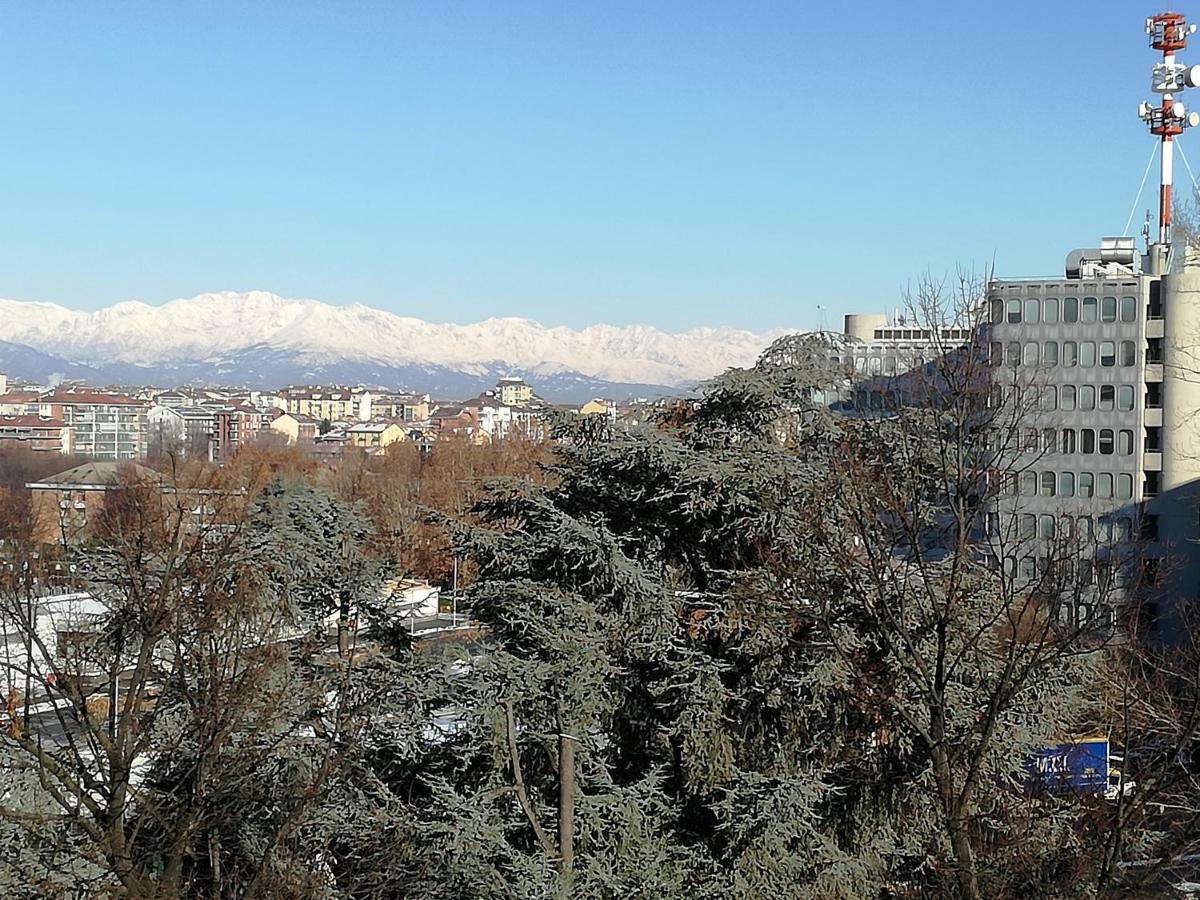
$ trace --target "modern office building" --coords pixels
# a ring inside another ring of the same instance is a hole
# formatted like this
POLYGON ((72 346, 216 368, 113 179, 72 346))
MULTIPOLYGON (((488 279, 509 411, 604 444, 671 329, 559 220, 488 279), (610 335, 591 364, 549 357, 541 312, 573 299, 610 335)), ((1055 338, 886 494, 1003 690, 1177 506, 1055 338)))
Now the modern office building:
MULTIPOLYGON (((1162 277, 1163 250, 1152 247, 1140 258, 1129 238, 1103 240, 1101 249, 1071 252, 1063 277, 991 281, 978 309, 965 312, 968 321, 933 329, 879 315, 846 316, 845 359, 853 365, 856 411, 887 411, 892 404, 909 402, 911 373, 936 356, 954 352, 986 355, 989 404, 1006 412, 994 415, 991 463, 1002 473, 1001 488, 982 526, 981 550, 1013 578, 1033 582, 1054 565, 1075 587, 1075 608, 1068 613, 1079 621, 1112 620, 1130 608, 1131 601, 1160 593, 1165 586, 1164 510, 1177 499, 1166 491, 1170 438, 1164 432, 1166 331, 1173 276, 1162 277)), ((1200 383, 1191 408, 1200 417, 1200 383)), ((1200 348, 1199 315, 1194 343, 1200 348)))
POLYGON ((1157 239, 1147 225, 1145 251, 1139 254, 1131 237, 1108 238, 1096 249, 1070 252, 1063 276, 993 280, 967 328, 922 329, 882 316, 846 316, 846 358, 853 363, 857 390, 853 409, 886 411, 889 403, 903 402, 904 374, 935 353, 955 352, 954 343, 987 355, 992 407, 1007 409, 1013 438, 994 458, 1004 482, 988 516, 980 547, 1015 577, 1039 578, 1047 566, 1063 567, 1079 589, 1073 615, 1082 620, 1110 620, 1136 609, 1138 625, 1167 638, 1200 624, 1200 419, 1200 254, 1184 240, 1174 245, 1171 223, 1173 139, 1200 122, 1176 97, 1186 88, 1200 86, 1200 70, 1175 61, 1193 30, 1178 13, 1164 13, 1146 20, 1150 45, 1163 56, 1153 69, 1152 86, 1162 102, 1142 105, 1138 113, 1161 144, 1157 239))

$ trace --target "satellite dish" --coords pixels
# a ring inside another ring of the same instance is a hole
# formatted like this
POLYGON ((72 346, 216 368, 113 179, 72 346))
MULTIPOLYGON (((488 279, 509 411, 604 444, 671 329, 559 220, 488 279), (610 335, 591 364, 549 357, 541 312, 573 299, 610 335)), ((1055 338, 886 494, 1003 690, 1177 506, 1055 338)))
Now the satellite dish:
POLYGON ((1187 123, 1189 127, 1195 127, 1200 126, 1200 112, 1194 111, 1188 114, 1187 123))
POLYGON ((1175 118, 1183 118, 1186 114, 1186 108, 1182 102, 1177 101, 1172 104, 1172 112, 1175 118))
POLYGON ((1196 87, 1200 86, 1200 65, 1195 65, 1187 68, 1184 73, 1184 82, 1189 87, 1196 87))

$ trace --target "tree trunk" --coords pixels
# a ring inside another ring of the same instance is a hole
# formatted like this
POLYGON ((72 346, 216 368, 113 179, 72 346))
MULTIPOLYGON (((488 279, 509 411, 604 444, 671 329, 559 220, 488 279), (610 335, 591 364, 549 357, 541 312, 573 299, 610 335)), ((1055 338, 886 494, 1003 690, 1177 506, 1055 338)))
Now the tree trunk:
POLYGON ((573 871, 574 847, 574 822, 577 786, 576 781, 576 739, 560 731, 559 740, 559 803, 558 832, 560 876, 563 896, 570 896, 573 871))
POLYGON ((971 843, 966 829, 966 825, 958 810, 947 815, 947 826, 950 834, 951 846, 956 865, 956 876, 962 896, 967 900, 982 900, 971 843))

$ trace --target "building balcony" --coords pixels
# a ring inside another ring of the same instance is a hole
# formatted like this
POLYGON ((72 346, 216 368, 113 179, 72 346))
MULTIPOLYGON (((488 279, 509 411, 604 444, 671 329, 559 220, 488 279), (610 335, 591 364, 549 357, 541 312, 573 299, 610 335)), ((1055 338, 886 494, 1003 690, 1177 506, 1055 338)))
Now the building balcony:
POLYGON ((1159 451, 1148 451, 1143 454, 1143 470, 1148 472, 1151 471, 1162 471, 1162 453, 1159 451))
POLYGON ((1155 363, 1147 362, 1144 367, 1144 379, 1147 383, 1162 382, 1163 376, 1164 368, 1162 363, 1155 363))
POLYGON ((1160 338, 1164 337, 1165 332, 1163 319, 1148 319, 1145 324, 1145 338, 1160 338))
POLYGON ((1161 407, 1149 407, 1144 410, 1144 425, 1147 427, 1161 427, 1163 419, 1163 412, 1161 407))

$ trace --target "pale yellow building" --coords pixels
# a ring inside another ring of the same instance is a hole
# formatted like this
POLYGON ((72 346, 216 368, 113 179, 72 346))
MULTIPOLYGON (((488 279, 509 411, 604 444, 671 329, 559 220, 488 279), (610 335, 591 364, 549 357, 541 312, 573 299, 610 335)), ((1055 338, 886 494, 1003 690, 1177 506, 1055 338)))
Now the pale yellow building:
POLYGON ((346 432, 353 446, 369 450, 374 449, 382 449, 405 439, 405 430, 395 423, 361 423, 350 427, 346 432))
POLYGON ((310 443, 315 440, 318 432, 318 420, 311 416, 300 413, 288 413, 284 412, 275 417, 270 424, 271 430, 285 437, 289 445, 295 445, 299 443, 310 443))
POLYGON ((329 422, 358 420, 363 422, 372 416, 372 397, 370 393, 359 390, 348 391, 288 390, 278 395, 281 406, 287 413, 297 413, 329 422))
POLYGON ((533 398, 532 388, 523 379, 516 377, 504 377, 499 380, 496 389, 496 396, 500 404, 506 406, 522 406, 528 404, 533 398))
POLYGON ((616 407, 612 402, 600 399, 593 399, 581 406, 579 411, 581 415, 607 415, 611 417, 615 417, 616 407))

